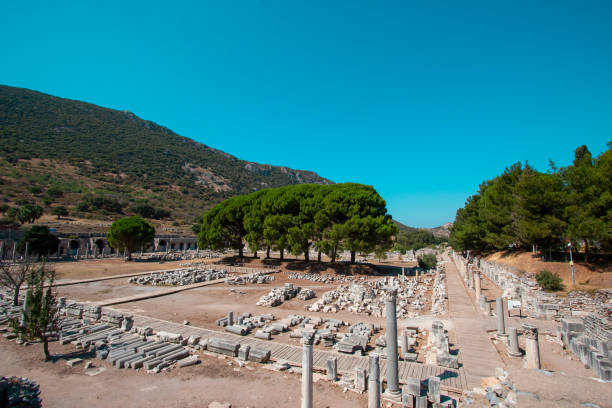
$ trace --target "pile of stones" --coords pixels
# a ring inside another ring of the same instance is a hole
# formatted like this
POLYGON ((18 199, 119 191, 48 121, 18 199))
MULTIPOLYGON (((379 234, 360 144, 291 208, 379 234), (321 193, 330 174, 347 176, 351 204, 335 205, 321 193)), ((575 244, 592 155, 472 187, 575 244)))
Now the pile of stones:
POLYGON ((233 285, 245 285, 250 283, 253 284, 265 284, 270 283, 276 279, 272 275, 260 273, 255 274, 247 276, 238 276, 231 278, 226 279, 226 283, 233 285))
POLYGON ((7 324, 11 318, 17 318, 21 316, 22 306, 14 306, 13 301, 12 294, 0 294, 0 324, 7 324))
POLYGON ((141 285, 164 286, 182 286, 207 281, 225 278, 229 275, 226 270, 215 270, 209 269, 205 270, 197 267, 191 267, 193 268, 188 268, 169 271, 154 272, 148 275, 136 276, 129 278, 128 282, 141 285))
MULTIPOLYGON (((414 327, 404 329, 398 338, 399 354, 399 358, 405 361, 416 361, 418 357, 415 347, 417 346, 418 338, 418 328, 414 327)), ((376 347, 374 351, 382 358, 387 358, 387 344, 385 334, 376 339, 375 344, 376 347)))
POLYGON ((371 324, 360 322, 349 327, 347 334, 343 335, 338 343, 334 347, 339 352, 351 354, 356 352, 361 355, 367 351, 368 345, 370 338, 378 328, 371 324))
POLYGON ((298 299, 303 300, 309 300, 315 297, 317 297, 316 296, 315 292, 311 289, 307 288, 302 288, 304 289, 301 289, 297 296, 298 299))
POLYGON ((38 408, 42 406, 42 402, 40 396, 39 384, 24 377, 12 377, 0 377, 0 406, 5 407, 28 408, 38 408))
POLYGON ((435 364, 443 367, 458 368, 458 356, 450 353, 448 331, 444 329, 444 324, 439 321, 433 321, 428 342, 432 347, 435 354, 435 364))
POLYGON ((289 279, 309 280, 314 282, 321 283, 330 283, 334 282, 345 283, 353 281, 355 277, 349 276, 340 276, 327 274, 305 273, 292 273, 288 275, 289 279))
POLYGON ((401 277, 388 277, 381 280, 368 280, 350 285, 340 285, 337 289, 324 293, 319 300, 307 307, 307 311, 330 313, 335 313, 341 310, 345 310, 353 313, 371 315, 375 317, 382 317, 384 310, 383 290, 390 286, 398 288, 397 318, 410 318, 418 316, 420 311, 424 309, 427 303, 426 293, 432 285, 433 281, 431 277, 407 278, 401 277))
POLYGON ((432 300, 431 311, 432 315, 440 315, 446 313, 446 305, 447 293, 445 281, 445 272, 444 265, 438 263, 437 269, 433 285, 432 294, 432 300))
POLYGON ((283 303, 284 301, 289 300, 297 296, 297 295, 301 290, 301 288, 290 283, 285 283, 284 287, 274 288, 266 295, 262 296, 256 304, 259 306, 274 307, 279 305, 283 303))

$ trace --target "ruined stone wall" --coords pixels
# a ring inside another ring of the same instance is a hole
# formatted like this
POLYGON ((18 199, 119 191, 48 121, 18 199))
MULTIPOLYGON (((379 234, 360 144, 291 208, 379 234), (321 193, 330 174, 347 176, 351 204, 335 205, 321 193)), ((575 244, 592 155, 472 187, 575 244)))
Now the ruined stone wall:
POLYGON ((467 259, 457 252, 451 251, 451 257, 457 266, 461 275, 466 279, 469 275, 470 266, 486 276, 504 291, 503 297, 509 299, 520 300, 523 313, 536 318, 549 319, 564 317, 583 316, 593 313, 606 319, 610 318, 612 307, 612 290, 600 290, 593 294, 580 291, 572 291, 566 297, 558 296, 553 293, 543 291, 537 283, 533 274, 521 272, 509 266, 485 260, 481 258, 474 258, 471 264, 467 259))

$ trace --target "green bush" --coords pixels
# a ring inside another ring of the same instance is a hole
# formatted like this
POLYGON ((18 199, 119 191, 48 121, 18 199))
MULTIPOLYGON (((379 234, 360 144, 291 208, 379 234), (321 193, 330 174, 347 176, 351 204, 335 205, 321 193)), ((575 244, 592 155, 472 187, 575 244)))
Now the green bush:
POLYGON ((435 255, 430 253, 431 254, 425 254, 419 257, 418 260, 418 265, 420 268, 429 270, 430 269, 435 269, 437 266, 437 259, 435 255))
POLYGON ((547 270, 542 270, 536 274, 536 279, 538 283, 544 290, 549 291, 559 291, 565 289, 561 279, 558 274, 551 272, 547 270))

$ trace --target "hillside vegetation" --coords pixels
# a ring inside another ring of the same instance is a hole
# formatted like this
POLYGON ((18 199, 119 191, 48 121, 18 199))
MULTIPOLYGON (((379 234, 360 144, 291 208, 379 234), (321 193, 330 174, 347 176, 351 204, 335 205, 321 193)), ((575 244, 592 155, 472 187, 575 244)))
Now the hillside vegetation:
POLYGON ((267 188, 306 183, 327 184, 332 183, 312 172, 247 162, 177 134, 164 127, 137 117, 133 114, 19 88, 0 86, 0 205, 19 206, 28 203, 42 205, 49 214, 54 206, 66 206, 71 216, 101 219, 114 219, 119 214, 138 214, 155 218, 169 218, 179 223, 189 224, 206 209, 228 197, 267 188))
POLYGON ((567 253, 568 243, 581 252, 579 258, 588 262, 595 255, 608 258, 612 251, 612 141, 607 151, 594 158, 585 145, 576 149, 572 165, 557 169, 552 162, 549 172, 542 173, 525 164, 517 163, 506 169, 503 174, 482 184, 477 194, 469 197, 464 208, 459 209, 450 236, 450 242, 457 249, 493 250, 510 249, 537 250, 551 259, 554 253, 567 253))

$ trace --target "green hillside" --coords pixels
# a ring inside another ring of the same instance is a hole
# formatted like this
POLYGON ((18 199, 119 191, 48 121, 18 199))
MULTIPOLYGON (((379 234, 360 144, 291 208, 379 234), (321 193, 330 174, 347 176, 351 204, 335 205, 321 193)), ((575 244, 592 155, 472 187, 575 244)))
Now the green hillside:
POLYGON ((83 102, 65 99, 25 89, 0 85, 0 202, 12 206, 27 202, 43 205, 49 210, 59 204, 68 206, 72 214, 91 218, 112 217, 114 213, 129 213, 130 209, 145 204, 169 211, 171 219, 187 223, 211 206, 225 198, 264 188, 306 183, 327 184, 332 183, 313 172, 247 162, 177 134, 164 127, 137 117, 132 113, 113 110, 83 102))

